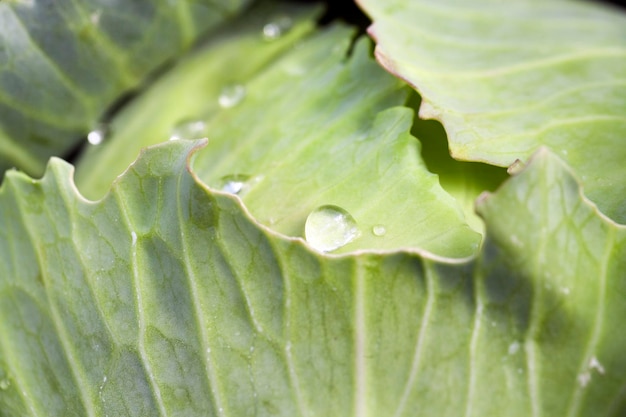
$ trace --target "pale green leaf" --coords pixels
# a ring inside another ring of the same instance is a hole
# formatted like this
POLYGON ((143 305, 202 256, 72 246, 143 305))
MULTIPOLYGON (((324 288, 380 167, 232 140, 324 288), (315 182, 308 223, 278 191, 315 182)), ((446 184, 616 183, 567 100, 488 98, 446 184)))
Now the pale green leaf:
MULTIPOLYGON (((198 155, 193 171, 206 183, 217 190, 237 192, 256 220, 290 237, 304 236, 307 217, 319 207, 332 206, 345 210, 355 221, 354 231, 347 234, 354 240, 341 238, 338 245, 315 245, 315 229, 324 225, 309 228, 308 240, 319 250, 336 249, 335 254, 364 249, 392 250, 406 247, 446 257, 463 258, 476 253, 481 238, 465 221, 460 205, 440 187, 437 177, 427 171, 419 153, 419 143, 409 132, 413 117, 412 110, 398 106, 405 103, 408 90, 405 85, 383 71, 369 56, 369 43, 365 38, 356 43, 350 57, 346 56, 353 31, 338 24, 301 39, 297 47, 278 56, 269 48, 255 48, 261 42, 259 25, 251 25, 254 30, 210 47, 202 54, 176 68, 116 121, 119 130, 102 149, 96 149, 79 164, 80 188, 95 193, 109 186, 104 172, 112 173, 124 164, 124 149, 130 149, 126 157, 142 145, 163 141, 180 120, 202 120, 206 125, 198 135, 209 137, 207 148, 198 155), (236 62, 249 60, 251 56, 264 63, 272 57, 272 62, 256 73, 233 74, 229 60, 218 59, 226 48, 240 51, 236 62), (239 86, 244 92, 235 105, 216 111, 218 96, 223 86, 239 86), (209 114, 203 117, 198 108, 182 105, 187 97, 209 103, 199 107, 209 114), (171 103, 178 109, 171 116, 167 105, 155 110, 154 102, 171 103), (202 87, 207 77, 215 80, 210 89, 202 87), (154 120, 144 133, 140 131, 148 120, 154 120), (190 72, 204 74, 197 77, 187 76, 190 72), (214 71, 200 71, 208 67, 214 71)), ((324 241, 328 233, 318 233, 324 241)))
POLYGON ((624 282, 626 229, 606 219, 584 197, 568 169, 551 153, 542 150, 525 170, 492 195, 482 199, 478 206, 487 223, 488 240, 476 260, 444 263, 407 252, 388 254, 365 253, 335 257, 316 253, 299 239, 286 239, 254 222, 238 198, 206 189, 188 172, 187 159, 196 142, 176 141, 152 148, 128 169, 102 201, 88 202, 78 195, 71 181, 71 166, 54 159, 44 179, 35 181, 18 172, 9 172, 0 191, 0 399, 0 414, 10 416, 126 415, 279 416, 339 415, 344 416, 618 416, 626 412, 626 360, 623 354, 626 338, 619 330, 626 310, 624 282))
POLYGON ((414 85, 423 97, 421 117, 440 119, 448 134, 451 152, 455 158, 507 166, 519 159, 525 161, 540 146, 547 146, 567 161, 578 173, 588 195, 608 215, 622 223, 626 223, 626 163, 626 149, 623 145, 626 133, 626 14, 622 11, 579 1, 555 0, 550 1, 518 0, 509 2, 482 0, 477 2, 445 1, 358 0, 375 22, 369 32, 377 41, 377 57, 388 70, 414 85))
POLYGON ((191 45, 201 34, 213 28, 247 4, 249 0, 201 0, 193 1, 145 0, 123 1, 59 0, 11 0, 0 2, 0 173, 13 166, 37 174, 41 173, 49 156, 62 154, 73 148, 90 131, 109 106, 124 93, 138 87, 150 73, 191 45))

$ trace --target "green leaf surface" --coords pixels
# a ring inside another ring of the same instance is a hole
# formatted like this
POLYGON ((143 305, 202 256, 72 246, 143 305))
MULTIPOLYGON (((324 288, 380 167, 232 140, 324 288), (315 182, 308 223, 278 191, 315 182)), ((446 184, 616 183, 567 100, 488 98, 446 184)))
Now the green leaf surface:
POLYGON ((90 131, 109 106, 124 93, 138 87, 147 75, 191 45, 202 33, 216 26, 247 4, 247 0, 154 1, 144 0, 108 2, 85 0, 14 0, 0 2, 0 173, 13 166, 40 175, 49 156, 65 153, 90 131))
MULTIPOLYGON (((320 8, 282 2, 261 2, 220 30, 211 33, 208 40, 196 50, 188 54, 117 114, 108 126, 108 133, 103 142, 97 146, 90 146, 77 163, 76 181, 79 188, 88 198, 99 198, 106 193, 114 179, 123 172, 136 158, 142 148, 168 140, 176 128, 190 122, 199 121, 203 123, 214 116, 221 108, 219 104, 220 96, 230 88, 247 83, 285 51, 294 47, 298 41, 312 31, 315 24, 314 19, 320 8), (264 26, 283 17, 290 18, 290 24, 282 36, 269 40, 263 37, 264 26)), ((197 136, 186 139, 199 139, 207 133, 202 130, 197 136)))
POLYGON ((477 205, 487 224, 487 241, 475 260, 443 262, 408 252, 383 254, 368 252, 338 257, 312 252, 301 239, 287 239, 254 222, 238 198, 206 188, 188 172, 188 156, 198 142, 175 141, 149 149, 116 183, 104 200, 89 203, 78 194, 71 180, 72 167, 55 158, 41 181, 10 171, 0 189, 0 408, 9 416, 125 415, 288 416, 338 415, 347 416, 527 416, 531 415, 618 416, 626 412, 626 360, 623 354, 626 338, 619 330, 626 310, 624 281, 626 229, 606 219, 582 195, 579 185, 565 165, 547 150, 541 151, 524 170, 492 195, 483 197, 477 205))
MULTIPOLYGON (((357 237, 334 252, 343 253, 361 249, 383 249, 414 248, 442 256, 461 258, 476 253, 480 238, 465 222, 458 203, 441 189, 437 177, 427 170, 419 154, 419 142, 409 134, 413 115, 408 108, 396 107, 406 101, 406 88, 379 68, 369 57, 367 40, 363 39, 356 44, 349 60, 345 61, 343 48, 332 48, 347 43, 346 31, 336 28, 320 34, 303 43, 300 49, 278 61, 272 68, 247 85, 248 96, 240 105, 217 115, 208 125, 209 145, 198 155, 193 169, 203 181, 215 189, 223 189, 226 182, 234 176, 247 177, 239 194, 256 220, 288 236, 302 236, 307 217, 319 207, 334 206, 347 211, 354 219, 358 228, 357 237), (286 80, 285 69, 293 65, 310 68, 305 77, 296 75, 286 80)), ((318 224, 305 235, 310 242, 318 224)))
POLYGON ((308 216, 320 207, 332 206, 348 212, 355 222, 350 241, 340 234, 336 245, 316 244, 316 233, 323 243, 329 235, 318 231, 327 227, 336 229, 330 215, 318 225, 309 227, 308 240, 319 250, 337 249, 334 254, 364 249, 394 250, 400 248, 410 248, 444 257, 461 258, 475 254, 481 237, 467 225, 460 204, 441 188, 436 176, 428 172, 419 154, 419 142, 409 134, 413 117, 412 110, 398 106, 405 103, 408 91, 405 85, 383 71, 369 56, 369 43, 365 38, 356 43, 350 57, 346 57, 353 31, 338 24, 300 39, 298 46, 276 57, 273 49, 258 49, 260 30, 240 35, 207 50, 168 76, 119 119, 120 134, 111 138, 107 148, 93 150, 79 166, 80 189, 93 191, 109 186, 103 173, 118 165, 125 147, 136 148, 150 141, 161 141, 168 137, 176 121, 198 119, 198 108, 180 106, 175 116, 166 116, 169 106, 155 111, 154 102, 170 102, 177 106, 188 94, 196 100, 205 100, 209 115, 201 119, 206 124, 199 135, 209 137, 207 148, 198 154, 193 171, 213 189, 238 193, 256 220, 287 236, 304 237, 308 216), (225 48, 239 51, 233 60, 249 60, 249 56, 257 56, 260 63, 275 57, 265 68, 243 83, 241 77, 233 84, 222 81, 234 75, 229 62, 216 61, 225 48), (218 95, 224 85, 240 87, 245 93, 235 105, 217 110, 218 95), (185 75, 207 67, 215 70, 196 78, 185 75), (145 134, 138 132, 148 118, 155 121, 145 134), (214 81, 212 89, 200 88, 206 77, 214 81), (126 145, 132 131, 137 133, 135 145, 126 145), (175 81, 183 79, 182 93, 175 81))
POLYGON ((415 86, 424 99, 419 116, 441 120, 448 134, 451 153, 458 159, 483 162, 508 167, 518 159, 525 161, 539 146, 548 146, 576 170, 589 197, 609 216, 622 223, 626 223, 626 164, 626 149, 623 145, 626 133, 626 15, 623 11, 577 1, 554 0, 547 2, 524 0, 505 2, 490 0, 469 3, 456 0, 439 1, 359 0, 358 2, 374 21, 369 33, 377 40, 376 56, 387 69, 415 86))

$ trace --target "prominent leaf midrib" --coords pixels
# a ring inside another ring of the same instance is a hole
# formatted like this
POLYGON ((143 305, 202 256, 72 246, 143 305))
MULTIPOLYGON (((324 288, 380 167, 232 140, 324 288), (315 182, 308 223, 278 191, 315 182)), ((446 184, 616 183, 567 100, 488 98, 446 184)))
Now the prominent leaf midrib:
POLYGON ((213 400, 214 411, 220 416, 224 409, 222 396, 217 376, 215 375, 213 363, 210 357, 211 349, 210 339, 202 320, 202 310, 200 300, 198 299, 199 293, 197 282, 197 278, 190 257, 190 248, 185 237, 184 228, 182 200, 180 196, 187 194, 179 192, 184 188, 181 184, 188 179, 181 172, 177 179, 177 196, 176 200, 177 214, 177 219, 179 227, 183 256, 183 261, 190 292, 190 298, 193 304, 194 320, 199 337, 202 350, 201 355, 205 370, 204 374, 213 400))
POLYGON ((417 380, 421 363, 424 341, 427 336, 426 332, 430 323, 430 317, 434 308, 435 302, 435 291, 433 283, 434 278, 430 268, 424 267, 425 275, 427 298, 424 308, 414 349, 409 376, 406 382, 402 395, 393 417, 400 417, 405 409, 413 388, 417 380))
MULTIPOLYGON (((282 308, 282 313, 284 318, 283 325, 283 332, 285 344, 284 349, 284 355, 286 362, 287 371, 290 384, 293 390, 294 399, 301 417, 305 417, 309 415, 303 399, 304 398, 299 377, 296 368, 291 352, 290 346, 292 342, 291 337, 291 316, 290 312, 292 304, 291 295, 292 291, 291 284, 292 277, 281 256, 277 256, 278 261, 281 266, 283 282, 283 286, 284 302, 282 308)), ((272 249, 278 253, 281 253, 278 247, 272 245, 272 249)))
MULTIPOLYGON (((113 195, 118 207, 127 230, 131 232, 134 242, 131 243, 131 247, 130 262, 132 270, 131 285, 133 289, 135 305, 135 317, 138 326, 137 349, 140 356, 145 375, 151 390, 152 395, 161 416, 165 417, 167 414, 159 387, 154 377, 145 344, 146 332, 146 328, 144 316, 145 309, 143 305, 142 292, 137 255, 137 248, 143 236, 137 233, 133 223, 128 214, 132 212, 126 202, 125 197, 122 193, 116 192, 113 195)), ((162 201, 158 201, 159 206, 162 201)))
POLYGON ((367 258, 357 258, 355 261, 355 272, 353 280, 354 294, 354 315, 353 319, 354 323, 354 379, 355 383, 354 398, 354 417, 368 417, 367 399, 369 398, 367 384, 369 380, 367 374, 366 346, 367 342, 367 329, 365 316, 367 306, 365 305, 366 293, 366 278, 365 273, 367 258))

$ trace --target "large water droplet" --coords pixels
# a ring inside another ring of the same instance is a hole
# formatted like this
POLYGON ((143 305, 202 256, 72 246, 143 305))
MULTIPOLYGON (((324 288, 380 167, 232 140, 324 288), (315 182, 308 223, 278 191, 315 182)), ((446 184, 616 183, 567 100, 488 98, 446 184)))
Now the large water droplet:
POLYGON ((171 131, 169 140, 173 140, 188 139, 186 140, 200 139, 206 137, 205 134, 206 122, 199 120, 192 121, 185 121, 180 123, 174 127, 171 131))
POLYGON ((220 179, 220 187, 222 191, 233 194, 240 194, 246 191, 247 186, 248 188, 248 183, 247 183, 251 176, 240 174, 231 175, 225 176, 220 179))
POLYGON ((360 234, 357 224, 353 217, 345 210, 340 207, 332 205, 325 205, 317 208, 310 213, 305 224, 305 237, 308 243, 314 248, 323 252, 327 252, 335 250, 344 246, 358 237, 360 234))
POLYGON ((292 19, 287 16, 277 16, 271 21, 264 25, 263 30, 263 35, 264 39, 269 40, 274 40, 279 38, 289 31, 292 27, 293 23, 292 19))
POLYGON ((100 125, 95 128, 87 134, 87 139, 90 144, 96 146, 101 144, 105 139, 107 133, 107 129, 105 125, 100 125))
POLYGON ((373 226, 372 231, 372 233, 376 236, 381 237, 385 235, 387 231, 386 230, 385 226, 380 224, 378 225, 373 226))
POLYGON ((246 90, 244 86, 239 84, 235 84, 231 85, 228 85, 223 88, 218 98, 218 104, 223 108, 230 108, 235 106, 241 102, 245 98, 246 94, 246 90))

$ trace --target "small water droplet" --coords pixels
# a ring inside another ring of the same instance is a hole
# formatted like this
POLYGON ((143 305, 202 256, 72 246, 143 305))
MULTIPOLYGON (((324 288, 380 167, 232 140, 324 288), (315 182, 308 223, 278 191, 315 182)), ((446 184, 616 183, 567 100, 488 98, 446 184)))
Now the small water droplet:
POLYGON ((599 373, 602 374, 606 373, 604 368, 597 358, 595 356, 590 359, 589 365, 589 369, 591 370, 595 370, 599 373))
POLYGON ((329 205, 325 205, 317 208, 310 213, 305 224, 305 236, 308 243, 314 248, 322 252, 327 252, 335 250, 344 246, 358 237, 360 234, 357 224, 353 217, 345 210, 337 206, 329 205))
POLYGON ((178 124, 171 130, 169 140, 175 140, 188 139, 186 140, 200 139, 206 137, 205 134, 206 122, 199 120, 195 120, 193 121, 185 121, 178 124))
POLYGON ((386 230, 385 226, 379 224, 372 227, 372 233, 376 236, 381 237, 385 235, 387 231, 386 230))
POLYGON ((263 35, 264 39, 269 41, 274 40, 279 38, 289 31, 292 27, 293 23, 292 19, 287 16, 278 16, 271 21, 264 25, 263 30, 263 35))
POLYGON ((6 379, 0 379, 0 390, 6 390, 10 387, 10 383, 9 379, 4 378, 6 379))
POLYGON ((96 146, 101 144, 105 139, 106 138, 107 130, 106 126, 102 125, 101 125, 99 126, 98 126, 88 133, 87 138, 88 142, 92 145, 96 146))
POLYGON ((132 246, 135 246, 137 241, 137 236, 136 232, 132 231, 131 230, 131 235, 132 243, 131 241, 132 246))
POLYGON ((225 176, 220 179, 220 186, 221 190, 228 193, 237 195, 241 194, 246 191, 248 185, 247 183, 251 176, 240 174, 236 174, 232 175, 225 176))
POLYGON ((246 90, 244 86, 239 84, 235 84, 231 85, 228 85, 223 88, 218 98, 218 104, 223 108, 231 108, 235 106, 241 102, 245 98, 246 94, 246 90))

